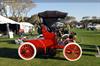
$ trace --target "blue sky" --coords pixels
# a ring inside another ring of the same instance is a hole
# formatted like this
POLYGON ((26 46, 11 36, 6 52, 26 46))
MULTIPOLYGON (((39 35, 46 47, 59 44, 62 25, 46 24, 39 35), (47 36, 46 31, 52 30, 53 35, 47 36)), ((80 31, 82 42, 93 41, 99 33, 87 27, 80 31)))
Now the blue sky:
POLYGON ((59 1, 58 3, 56 2, 52 3, 54 2, 50 3, 46 2, 42 3, 44 2, 40 3, 42 2, 38 3, 40 2, 36 3, 37 6, 31 10, 28 14, 28 16, 30 16, 34 14, 36 14, 40 12, 42 12, 48 10, 56 10, 64 12, 67 12, 69 16, 75 16, 77 20, 79 20, 84 16, 95 16, 100 17, 100 1, 99 3, 95 2, 86 2, 88 3, 84 2, 86 3, 78 2, 68 2, 70 3, 64 2, 66 3, 62 2, 60 3, 59 1))

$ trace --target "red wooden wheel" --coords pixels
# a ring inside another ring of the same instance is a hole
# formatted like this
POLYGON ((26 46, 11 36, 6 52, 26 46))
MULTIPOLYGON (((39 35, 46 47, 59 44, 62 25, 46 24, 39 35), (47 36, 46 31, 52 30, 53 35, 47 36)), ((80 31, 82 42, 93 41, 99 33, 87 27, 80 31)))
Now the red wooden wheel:
POLYGON ((64 47, 63 54, 66 59, 70 61, 74 61, 78 60, 81 56, 82 54, 82 50, 80 46, 76 43, 69 43, 64 47))
POLYGON ((24 42, 26 43, 21 44, 19 48, 18 49, 18 53, 21 58, 25 60, 29 60, 33 59, 36 55, 36 47, 32 44, 28 42, 24 42))

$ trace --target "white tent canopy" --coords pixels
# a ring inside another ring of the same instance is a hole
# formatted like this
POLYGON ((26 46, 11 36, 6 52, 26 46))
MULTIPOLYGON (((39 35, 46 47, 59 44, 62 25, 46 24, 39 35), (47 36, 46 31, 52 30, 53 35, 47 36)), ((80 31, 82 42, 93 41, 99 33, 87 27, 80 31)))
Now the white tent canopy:
POLYGON ((0 15, 0 24, 7 24, 8 23, 13 24, 17 24, 19 23, 7 18, 0 15))
POLYGON ((10 26, 9 28, 10 24, 15 24, 19 25, 19 23, 14 21, 10 19, 0 15, 0 24, 6 24, 8 37, 13 38, 12 36, 13 36, 11 33, 10 28, 10 26))
POLYGON ((24 23, 24 25, 33 26, 31 23, 25 22, 22 22, 18 23, 23 25, 24 23))

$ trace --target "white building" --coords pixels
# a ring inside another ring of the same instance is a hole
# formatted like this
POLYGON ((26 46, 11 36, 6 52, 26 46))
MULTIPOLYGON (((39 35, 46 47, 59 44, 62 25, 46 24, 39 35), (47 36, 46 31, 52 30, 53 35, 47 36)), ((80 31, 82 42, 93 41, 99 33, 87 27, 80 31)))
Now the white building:
POLYGON ((24 31, 24 33, 28 33, 29 31, 33 29, 34 26, 30 23, 26 22, 22 22, 18 23, 20 24, 20 29, 23 29, 24 31))

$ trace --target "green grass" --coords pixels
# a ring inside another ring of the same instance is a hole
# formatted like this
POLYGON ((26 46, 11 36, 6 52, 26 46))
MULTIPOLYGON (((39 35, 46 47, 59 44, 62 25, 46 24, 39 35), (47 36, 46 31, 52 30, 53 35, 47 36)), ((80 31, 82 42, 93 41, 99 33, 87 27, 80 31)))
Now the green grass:
POLYGON ((72 31, 75 31, 77 33, 78 37, 80 40, 82 44, 87 44, 85 45, 89 44, 87 45, 93 45, 91 44, 95 45, 99 45, 100 43, 100 31, 89 31, 82 29, 77 29, 79 30, 75 29, 72 31))
POLYGON ((45 58, 41 57, 43 58, 36 57, 35 59, 28 61, 23 60, 19 58, 17 51, 17 50, 19 46, 19 45, 14 44, 13 40, 15 39, 1 38, 0 39, 0 66, 100 66, 100 58, 95 57, 96 51, 95 45, 98 45, 99 47, 100 43, 100 31, 89 31, 82 29, 73 29, 73 31, 77 32, 77 34, 81 42, 80 44, 83 50, 83 54, 82 56, 78 61, 72 62, 65 60, 62 54, 62 52, 57 54, 54 58, 45 58))

